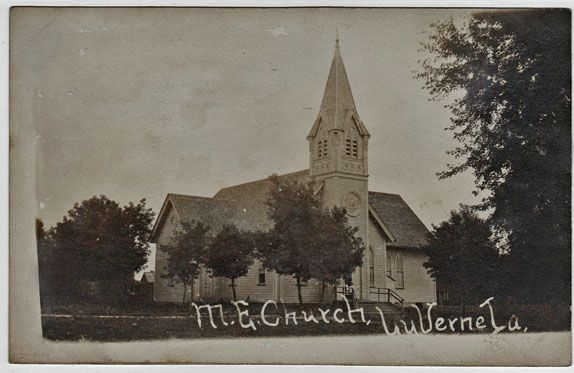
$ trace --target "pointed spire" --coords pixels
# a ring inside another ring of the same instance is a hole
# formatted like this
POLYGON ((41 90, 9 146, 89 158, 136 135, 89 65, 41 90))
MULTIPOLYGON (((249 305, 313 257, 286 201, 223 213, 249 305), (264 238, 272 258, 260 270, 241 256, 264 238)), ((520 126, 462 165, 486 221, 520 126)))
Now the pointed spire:
POLYGON ((340 51, 339 40, 339 35, 337 35, 335 52, 333 58, 319 114, 323 116, 323 121, 329 123, 331 128, 341 128, 348 112, 356 112, 355 106, 350 85, 348 79, 346 71, 340 51))
POLYGON ((320 125, 330 130, 335 129, 344 130, 347 121, 354 115, 356 121, 358 122, 359 132, 368 136, 368 132, 360 120, 356 108, 346 71, 340 51, 339 38, 339 30, 337 26, 336 45, 323 98, 316 121, 308 136, 313 137, 317 132, 320 125))

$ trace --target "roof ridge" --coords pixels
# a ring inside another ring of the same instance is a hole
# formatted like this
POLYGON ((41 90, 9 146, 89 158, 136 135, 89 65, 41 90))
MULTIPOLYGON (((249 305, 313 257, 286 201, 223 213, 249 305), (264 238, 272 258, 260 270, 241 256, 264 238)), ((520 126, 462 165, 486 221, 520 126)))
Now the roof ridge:
POLYGON ((174 196, 191 198, 202 199, 219 201, 223 201, 236 202, 236 200, 223 198, 218 198, 202 196, 189 195, 174 193, 168 193, 168 196, 174 196))
POLYGON ((423 246, 427 243, 427 235, 429 229, 419 216, 401 195, 381 192, 373 192, 369 191, 369 203, 396 238, 396 242, 390 242, 389 245, 395 247, 411 247, 415 248, 423 246))
POLYGON ((412 208, 403 198, 399 196, 403 201, 407 208, 411 211, 414 216, 423 227, 429 232, 431 231, 421 219, 418 215, 412 208))
MULTIPOLYGON (((219 190, 216 194, 216 195, 221 191, 227 189, 238 187, 260 182, 268 180, 268 179, 271 175, 270 176, 252 181, 246 182, 239 184, 227 186, 220 189, 219 190)), ((278 175, 277 176, 281 177, 290 176, 298 173, 309 172, 309 169, 302 169, 304 170, 295 171, 284 174, 278 175)))
POLYGON ((367 192, 372 193, 379 194, 390 195, 399 196, 402 200, 402 196, 400 194, 396 193, 380 192, 374 191, 370 191, 370 190, 367 192))
POLYGON ((208 197, 202 196, 192 195, 177 193, 168 193, 168 195, 173 196, 191 197, 194 198, 211 198, 213 197, 208 197))

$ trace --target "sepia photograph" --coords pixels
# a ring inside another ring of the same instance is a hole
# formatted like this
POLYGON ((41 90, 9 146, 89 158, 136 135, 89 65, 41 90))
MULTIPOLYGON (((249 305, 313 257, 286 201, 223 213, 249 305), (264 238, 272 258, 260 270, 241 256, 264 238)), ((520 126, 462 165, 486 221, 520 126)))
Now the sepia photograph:
POLYGON ((10 11, 9 235, 10 361, 15 363, 400 365, 565 366, 571 365, 571 9, 562 8, 385 8, 13 7, 10 11))

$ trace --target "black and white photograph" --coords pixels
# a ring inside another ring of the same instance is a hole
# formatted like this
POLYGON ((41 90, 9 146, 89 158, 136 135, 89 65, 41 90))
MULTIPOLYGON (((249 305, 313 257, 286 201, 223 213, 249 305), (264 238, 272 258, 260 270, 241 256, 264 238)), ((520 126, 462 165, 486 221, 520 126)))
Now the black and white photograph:
POLYGON ((10 362, 40 364, 219 364, 565 366, 571 365, 571 9, 563 8, 488 8, 218 7, 20 7, 10 9, 9 84, 9 228, 10 362))

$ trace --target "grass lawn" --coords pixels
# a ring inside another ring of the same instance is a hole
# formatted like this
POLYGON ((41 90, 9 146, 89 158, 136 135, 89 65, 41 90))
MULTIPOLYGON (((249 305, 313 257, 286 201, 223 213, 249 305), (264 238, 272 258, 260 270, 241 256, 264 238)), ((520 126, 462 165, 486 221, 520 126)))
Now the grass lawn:
MULTIPOLYGON (((102 341, 126 341, 175 338, 214 338, 315 335, 350 334, 368 334, 381 332, 380 327, 375 327, 374 323, 367 325, 360 323, 354 324, 347 322, 341 324, 331 320, 327 323, 320 319, 318 307, 334 310, 337 306, 308 304, 302 305, 280 305, 277 309, 271 306, 266 309, 267 320, 272 323, 279 321, 277 326, 266 326, 260 318, 262 304, 253 303, 243 309, 249 312, 250 318, 243 317, 242 321, 246 326, 250 319, 256 329, 241 326, 237 309, 229 303, 223 305, 223 314, 228 325, 222 324, 219 313, 215 310, 213 318, 216 328, 212 326, 206 311, 202 309, 201 328, 198 323, 195 312, 191 310, 189 305, 152 303, 148 304, 133 304, 121 306, 89 305, 72 305, 47 308, 42 317, 43 336, 49 339, 75 341, 81 340, 102 341), (305 322, 301 316, 301 311, 312 312, 320 322, 305 322), (297 313, 296 323, 292 318, 286 326, 285 311, 297 313), (278 320, 276 316, 284 316, 278 320)), ((342 310, 346 310, 345 306, 338 305, 342 310)))
MULTIPOLYGON (((290 320, 289 325, 285 325, 284 319, 280 319, 279 326, 265 326, 258 317, 253 319, 257 329, 247 328, 242 328, 236 320, 230 325, 225 326, 216 320, 217 329, 211 326, 208 318, 202 318, 202 327, 198 326, 197 319, 192 317, 140 317, 102 318, 89 316, 59 317, 42 316, 42 324, 44 337, 49 339, 75 341, 81 340, 102 341, 126 341, 175 338, 214 338, 247 337, 323 335, 334 335, 371 334, 383 332, 381 324, 374 322, 369 325, 362 323, 352 324, 348 322, 340 324, 332 321, 328 324, 324 323, 305 322, 299 318, 297 326, 290 320)), ((275 317, 269 317, 269 321, 274 322, 275 317)))
MULTIPOLYGON (((206 310, 202 310, 201 325, 199 327, 196 315, 189 305, 153 303, 145 304, 136 303, 122 306, 90 305, 73 305, 44 308, 42 318, 43 337, 53 340, 78 341, 82 340, 97 341, 126 341, 183 338, 272 337, 282 337, 316 335, 336 335, 385 334, 380 315, 366 314, 369 324, 361 323, 359 316, 355 314, 356 323, 349 322, 346 305, 293 304, 268 307, 265 311, 268 322, 278 324, 273 326, 266 325, 260 317, 262 304, 253 303, 241 309, 249 313, 249 317, 239 315, 238 310, 231 304, 222 304, 224 323, 218 311, 214 309, 213 320, 215 328, 211 323, 206 310), (304 319, 304 311, 308 315, 312 312, 317 322, 304 319), (322 319, 319 309, 331 311, 322 319), (339 323, 334 318, 335 309, 340 309, 338 317, 339 323), (286 312, 292 313, 296 318, 286 316, 286 312)), ((566 309, 531 306, 497 307, 497 323, 505 324, 514 313, 519 317, 522 326, 528 326, 528 331, 570 330, 570 310, 566 309)), ((389 329, 393 331, 395 323, 399 326, 401 333, 405 335, 404 321, 411 327, 411 319, 415 322, 416 329, 420 332, 419 321, 416 313, 409 307, 402 316, 396 318, 385 316, 389 329)), ((457 318, 463 314, 459 310, 438 309, 433 311, 434 321, 439 316, 457 318)), ((487 316, 486 310, 472 309, 465 312, 465 316, 473 316, 475 320, 480 315, 487 316)), ((475 330, 470 333, 489 333, 492 329, 488 328, 483 330, 475 330)), ((457 333, 461 331, 446 331, 440 333, 457 333)), ((423 318, 426 329, 428 320, 423 318)))

